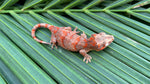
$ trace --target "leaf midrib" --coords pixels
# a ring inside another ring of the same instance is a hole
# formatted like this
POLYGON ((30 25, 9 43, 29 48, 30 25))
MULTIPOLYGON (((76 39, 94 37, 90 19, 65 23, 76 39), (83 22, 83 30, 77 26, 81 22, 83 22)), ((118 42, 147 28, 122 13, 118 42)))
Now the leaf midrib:
MULTIPOLYGON (((58 12, 64 12, 67 10, 59 9, 55 9, 45 10, 41 9, 37 9, 35 10, 0 10, 0 13, 10 13, 8 12, 13 11, 17 13, 29 13, 31 11, 38 13, 47 12, 47 11, 58 12)), ((99 9, 87 9, 88 11, 93 12, 104 12, 109 10, 99 9)), ((72 12, 84 12, 87 10, 81 9, 66 9, 72 12)), ((126 12, 130 10, 115 10, 111 9, 108 11, 113 12, 126 12)), ((129 11, 136 12, 149 12, 150 10, 131 10, 129 11)))

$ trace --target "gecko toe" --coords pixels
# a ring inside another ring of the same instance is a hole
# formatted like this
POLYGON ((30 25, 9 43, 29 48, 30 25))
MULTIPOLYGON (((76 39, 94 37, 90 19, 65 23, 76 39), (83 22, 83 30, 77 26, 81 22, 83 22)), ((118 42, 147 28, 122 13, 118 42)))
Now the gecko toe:
POLYGON ((92 57, 88 55, 84 57, 83 61, 87 60, 86 61, 86 65, 88 62, 91 62, 92 57))
POLYGON ((85 62, 86 58, 84 57, 83 61, 85 62))
POLYGON ((57 45, 55 45, 55 46, 57 50, 57 45))
POLYGON ((55 46, 57 50, 57 45, 53 43, 51 47, 53 50, 54 46, 55 46))

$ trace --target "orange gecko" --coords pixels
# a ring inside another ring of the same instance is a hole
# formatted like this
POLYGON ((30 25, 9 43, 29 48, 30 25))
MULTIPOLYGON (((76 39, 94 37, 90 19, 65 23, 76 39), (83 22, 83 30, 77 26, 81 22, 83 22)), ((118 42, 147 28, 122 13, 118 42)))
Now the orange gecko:
POLYGON ((84 33, 80 35, 76 34, 80 32, 75 31, 78 29, 76 27, 72 32, 71 27, 59 27, 51 25, 45 23, 41 23, 36 25, 35 25, 32 30, 31 33, 33 38, 40 43, 48 44, 52 44, 52 49, 55 45, 57 48, 56 43, 59 43, 57 44, 65 49, 72 51, 79 51, 80 54, 84 56, 83 62, 84 61, 86 61, 86 63, 91 62, 92 57, 86 53, 90 52, 88 51, 94 50, 98 51, 102 50, 110 44, 111 44, 114 39, 115 38, 111 35, 108 35, 103 32, 102 32, 98 34, 92 34, 90 38, 87 38, 86 34, 83 32, 84 33), (38 39, 35 35, 35 31, 39 28, 41 27, 46 28, 50 30, 52 34, 51 36, 51 40, 50 43, 48 43, 38 39))

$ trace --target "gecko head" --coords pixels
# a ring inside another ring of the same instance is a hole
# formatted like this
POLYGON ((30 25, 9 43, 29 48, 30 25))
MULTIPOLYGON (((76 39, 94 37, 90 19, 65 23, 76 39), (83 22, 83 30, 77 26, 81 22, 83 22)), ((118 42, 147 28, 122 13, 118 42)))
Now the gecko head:
POLYGON ((102 50, 110 44, 111 44, 114 39, 115 38, 111 35, 108 35, 103 32, 102 32, 98 34, 92 34, 91 37, 93 37, 93 38, 96 43, 95 48, 97 48, 93 50, 99 51, 102 50))

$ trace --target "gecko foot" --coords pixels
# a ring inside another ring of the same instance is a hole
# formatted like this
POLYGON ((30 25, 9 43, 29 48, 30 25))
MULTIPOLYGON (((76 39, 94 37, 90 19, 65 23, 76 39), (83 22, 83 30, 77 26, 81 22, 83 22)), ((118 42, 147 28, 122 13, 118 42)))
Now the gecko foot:
POLYGON ((56 49, 57 49, 57 48, 56 44, 52 44, 51 48, 53 49, 55 45, 56 49))
POLYGON ((86 57, 85 55, 83 61, 86 61, 86 65, 89 61, 90 63, 92 58, 90 55, 86 55, 86 57))
POLYGON ((51 40, 50 42, 50 45, 53 45, 51 47, 53 50, 54 46, 55 46, 57 50, 57 46, 55 42, 54 44, 51 40))

